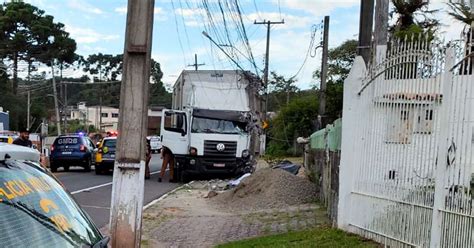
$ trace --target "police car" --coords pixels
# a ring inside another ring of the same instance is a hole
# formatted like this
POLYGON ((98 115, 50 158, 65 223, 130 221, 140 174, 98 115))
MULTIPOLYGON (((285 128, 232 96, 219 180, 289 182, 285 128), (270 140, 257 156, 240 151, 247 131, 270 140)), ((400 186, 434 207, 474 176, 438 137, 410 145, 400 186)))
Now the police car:
POLYGON ((110 239, 103 236, 87 215, 61 185, 59 181, 39 164, 40 153, 33 149, 4 143, 0 143, 0 247, 106 247, 110 239))
POLYGON ((117 137, 106 137, 99 143, 98 148, 96 155, 95 162, 95 173, 98 175, 102 174, 111 170, 114 168, 114 164, 116 152, 116 149, 117 137))

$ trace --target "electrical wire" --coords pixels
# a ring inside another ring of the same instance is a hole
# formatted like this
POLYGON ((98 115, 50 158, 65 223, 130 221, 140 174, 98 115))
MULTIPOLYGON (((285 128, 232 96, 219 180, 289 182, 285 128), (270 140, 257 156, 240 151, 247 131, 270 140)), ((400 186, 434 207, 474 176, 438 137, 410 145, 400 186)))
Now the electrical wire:
POLYGON ((318 25, 312 25, 311 30, 310 41, 309 46, 302 64, 301 65, 298 70, 290 79, 292 79, 296 78, 303 69, 308 59, 308 57, 310 57, 314 58, 316 55, 316 53, 317 49, 322 47, 322 40, 320 44, 316 46, 315 43, 316 34, 318 30, 323 28, 324 24, 322 23, 318 25))

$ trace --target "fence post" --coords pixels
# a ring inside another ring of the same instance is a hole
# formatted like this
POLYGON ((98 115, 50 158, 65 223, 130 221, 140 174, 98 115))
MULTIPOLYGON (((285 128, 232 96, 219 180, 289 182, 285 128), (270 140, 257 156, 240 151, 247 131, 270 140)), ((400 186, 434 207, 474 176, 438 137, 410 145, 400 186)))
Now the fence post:
POLYGON ((359 119, 360 97, 356 94, 362 85, 363 78, 366 74, 366 66, 362 57, 358 56, 355 60, 350 72, 344 83, 344 93, 343 110, 342 129, 341 156, 339 178, 339 195, 337 223, 338 227, 345 230, 349 230, 351 207, 351 194, 353 185, 354 173, 354 161, 358 161, 354 158, 361 155, 354 150, 357 146, 356 142, 360 141, 360 137, 357 137, 358 132, 356 132, 354 123, 359 119))
POLYGON ((451 69, 454 65, 454 50, 452 47, 448 47, 446 54, 446 60, 442 83, 443 83, 442 90, 442 102, 439 116, 440 122, 440 129, 437 160, 435 176, 435 185, 434 200, 432 221, 430 247, 436 248, 441 247, 442 221, 443 223, 441 211, 445 201, 446 191, 445 193, 444 181, 446 170, 446 161, 449 145, 449 113, 453 79, 453 74, 451 69))

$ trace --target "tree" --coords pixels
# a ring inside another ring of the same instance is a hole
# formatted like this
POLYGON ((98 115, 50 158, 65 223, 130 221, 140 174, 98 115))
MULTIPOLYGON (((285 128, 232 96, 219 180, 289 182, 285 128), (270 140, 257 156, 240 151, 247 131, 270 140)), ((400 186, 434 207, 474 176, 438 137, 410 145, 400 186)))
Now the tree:
POLYGON ((52 59, 56 59, 66 62, 70 62, 76 49, 76 45, 75 41, 69 38, 69 34, 64 29, 64 24, 60 23, 54 23, 54 16, 46 15, 44 11, 30 4, 19 1, 10 2, 2 4, 0 10, 0 30, 3 31, 0 37, 0 47, 4 48, 0 50, 0 58, 12 61, 13 65, 13 70, 12 91, 16 95, 18 86, 18 65, 20 61, 26 61, 29 65, 28 70, 32 70, 31 66, 33 61, 38 61, 49 65, 52 59))
POLYGON ((390 17, 395 19, 394 25, 390 26, 389 29, 390 33, 395 37, 404 38, 409 35, 419 35, 426 33, 432 36, 436 32, 439 25, 440 24, 438 20, 431 17, 437 10, 429 10, 428 8, 429 2, 424 0, 391 0, 394 7, 390 13, 390 17))
POLYGON ((474 52, 474 44, 472 44, 472 33, 474 26, 474 11, 467 3, 463 2, 454 2, 450 0, 448 4, 451 10, 447 13, 451 16, 456 20, 461 22, 465 24, 464 32, 465 42, 465 54, 466 58, 463 62, 459 68, 461 74, 467 75, 471 75, 474 71, 473 67, 474 59, 470 54, 474 52))
POLYGON ((272 92, 278 93, 282 93, 286 94, 286 104, 288 104, 290 100, 290 93, 298 92, 298 88, 295 84, 296 80, 293 78, 285 79, 284 76, 278 75, 276 72, 272 71, 271 74, 271 79, 269 82, 269 91, 272 92))
MULTIPOLYGON (((331 120, 338 118, 342 112, 343 96, 343 84, 349 73, 356 56, 358 43, 356 40, 347 40, 337 47, 329 50, 328 55, 328 72, 326 86, 326 91, 327 107, 326 111, 330 121, 331 120)), ((321 70, 316 70, 313 74, 313 78, 320 82, 321 70)))
POLYGON ((313 93, 305 96, 292 99, 288 105, 282 107, 276 117, 271 122, 271 126, 267 153, 271 155, 278 156, 297 153, 295 144, 294 143, 298 136, 308 137, 315 130, 314 121, 317 115, 318 107, 318 100, 313 93))
POLYGON ((93 54, 88 56, 88 58, 82 61, 84 66, 84 72, 90 73, 93 77, 95 81, 114 81, 118 80, 118 78, 122 73, 122 68, 123 56, 122 54, 114 55, 98 53, 99 54, 93 54))
POLYGON ((454 18, 454 19, 463 23, 467 25, 467 26, 471 26, 474 22, 474 11, 467 3, 463 2, 454 2, 450 0, 447 4, 450 9, 451 10, 447 13, 454 18))
MULTIPOLYGON (((120 79, 122 74, 122 64, 123 58, 122 54, 114 55, 98 53, 100 54, 95 54, 89 55, 87 59, 82 59, 81 63, 83 64, 85 72, 89 72, 95 79, 95 81, 115 81, 120 79)), ((152 59, 151 64, 151 70, 149 90, 149 105, 159 105, 167 107, 171 107, 171 94, 166 89, 162 81, 163 73, 161 69, 160 63, 152 59)), ((118 106, 120 95, 120 83, 102 86, 104 85, 99 86, 104 88, 100 93, 103 101, 103 105, 118 106), (102 92, 106 92, 106 94, 102 93, 102 92)), ((95 99, 99 98, 97 90, 84 89, 84 90, 80 92, 86 94, 81 99, 95 99)), ((97 101, 92 100, 92 102, 97 103, 97 101)))
POLYGON ((172 98, 172 94, 166 90, 162 81, 163 73, 161 69, 160 63, 159 63, 152 59, 151 64, 151 82, 149 86, 149 105, 157 105, 164 106, 170 109, 172 98))

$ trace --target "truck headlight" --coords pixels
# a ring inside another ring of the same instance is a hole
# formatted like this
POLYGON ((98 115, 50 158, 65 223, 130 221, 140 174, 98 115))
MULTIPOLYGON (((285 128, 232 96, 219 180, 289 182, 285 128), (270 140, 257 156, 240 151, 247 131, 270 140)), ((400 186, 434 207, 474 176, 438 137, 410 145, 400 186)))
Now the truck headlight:
POLYGON ((245 158, 249 157, 250 155, 250 154, 249 150, 243 150, 242 153, 242 157, 245 158))

